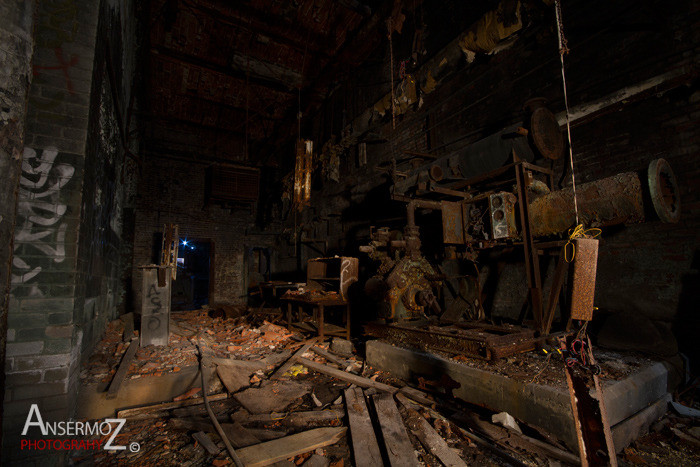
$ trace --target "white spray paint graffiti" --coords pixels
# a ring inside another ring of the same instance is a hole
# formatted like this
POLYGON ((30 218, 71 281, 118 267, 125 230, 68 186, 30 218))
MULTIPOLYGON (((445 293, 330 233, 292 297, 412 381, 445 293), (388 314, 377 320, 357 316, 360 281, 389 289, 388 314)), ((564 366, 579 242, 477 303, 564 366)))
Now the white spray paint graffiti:
MULTIPOLYGON (((65 241, 67 222, 60 223, 67 210, 67 206, 59 201, 60 191, 71 179, 75 171, 74 167, 66 163, 54 164, 59 151, 55 148, 45 148, 39 158, 34 149, 25 147, 18 199, 18 227, 15 233, 15 252, 13 260, 14 272, 12 276, 12 284, 22 284, 36 277, 42 270, 42 266, 33 266, 17 254, 17 249, 23 244, 28 244, 58 263, 65 260, 65 241), (49 239, 55 231, 56 235, 55 243, 49 239)), ((35 292, 40 292, 36 287, 35 292)))

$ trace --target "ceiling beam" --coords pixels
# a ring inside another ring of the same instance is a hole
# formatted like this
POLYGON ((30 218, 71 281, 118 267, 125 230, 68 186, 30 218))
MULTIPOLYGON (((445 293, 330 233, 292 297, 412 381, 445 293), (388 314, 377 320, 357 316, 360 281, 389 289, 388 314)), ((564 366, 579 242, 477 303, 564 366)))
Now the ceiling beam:
POLYGON ((294 94, 294 90, 301 81, 301 74, 289 69, 255 59, 250 58, 250 76, 246 75, 246 57, 239 53, 234 66, 224 66, 163 46, 151 47, 151 52, 155 55, 161 55, 183 63, 198 66, 205 69, 230 76, 237 79, 246 80, 253 84, 265 87, 286 94, 294 94), (293 82, 284 80, 292 80, 293 82))
POLYGON ((148 120, 150 125, 161 123, 172 123, 184 125, 193 128, 193 130, 204 128, 221 132, 225 132, 242 136, 245 136, 244 131, 227 129, 220 126, 194 122, 194 121, 168 115, 164 115, 150 112, 140 112, 140 115, 148 120))
POLYGON ((334 53, 334 47, 322 46, 332 40, 333 37, 311 31, 306 28, 302 31, 294 30, 295 24, 299 30, 301 25, 292 21, 283 21, 277 16, 266 13, 246 5, 241 2, 209 2, 199 1, 195 4, 185 3, 192 10, 197 10, 211 16, 218 21, 248 31, 254 35, 260 34, 271 38, 280 43, 292 47, 298 51, 315 55, 322 55, 329 59, 334 53))

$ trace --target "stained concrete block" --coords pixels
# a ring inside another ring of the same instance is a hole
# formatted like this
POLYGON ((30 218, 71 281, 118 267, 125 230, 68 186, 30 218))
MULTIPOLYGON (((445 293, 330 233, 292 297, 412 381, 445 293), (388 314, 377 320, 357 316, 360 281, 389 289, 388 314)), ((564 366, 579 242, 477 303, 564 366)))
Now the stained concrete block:
MULTIPOLYGON (((398 347, 376 340, 367 342, 366 352, 367 363, 372 367, 386 371, 397 377, 413 382, 420 376, 436 379, 445 374, 461 384, 460 388, 454 390, 453 394, 462 400, 500 412, 505 411, 527 424, 537 426, 555 434, 573 450, 577 449, 576 435, 572 415, 569 395, 566 389, 517 381, 508 377, 468 366, 434 354, 398 347)), ((656 363, 641 369, 623 380, 604 384, 604 396, 611 425, 616 425, 652 404, 666 394, 667 370, 661 363, 656 363)))
POLYGON ((651 425, 662 417, 667 412, 669 403, 672 399, 671 395, 668 393, 646 408, 637 413, 633 416, 615 425, 612 430, 613 442, 616 452, 620 452, 632 442, 639 437, 647 433, 651 425))

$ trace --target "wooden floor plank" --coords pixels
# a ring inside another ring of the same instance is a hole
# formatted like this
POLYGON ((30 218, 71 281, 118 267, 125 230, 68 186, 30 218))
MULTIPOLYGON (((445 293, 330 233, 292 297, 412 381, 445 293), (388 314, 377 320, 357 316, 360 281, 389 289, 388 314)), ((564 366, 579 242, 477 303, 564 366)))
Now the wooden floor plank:
POLYGON ((447 467, 466 467, 466 464, 455 451, 450 448, 445 441, 430 424, 427 420, 416 411, 412 409, 407 409, 408 415, 407 419, 408 425, 412 432, 421 442, 427 451, 435 456, 447 467))
POLYGON ((419 466, 414 449, 403 421, 392 395, 385 393, 380 393, 373 396, 372 399, 375 409, 380 427, 384 445, 389 462, 392 467, 396 467, 419 466))
POLYGON ((296 360, 301 364, 315 371, 326 374, 332 377, 355 384, 358 386, 367 388, 371 387, 379 390, 388 392, 393 394, 399 391, 399 388, 398 388, 350 373, 310 360, 304 358, 300 358, 296 360))
POLYGON ((344 394, 350 429, 350 434, 354 458, 354 465, 361 467, 371 467, 383 465, 381 454, 377 439, 366 403, 364 393, 362 389, 358 387, 346 389, 344 394))
POLYGON ((296 455, 312 451, 318 448, 334 444, 340 440, 344 435, 347 429, 344 427, 332 428, 320 428, 314 429, 240 449, 235 452, 246 467, 260 467, 273 464, 278 461, 287 459, 296 455))
POLYGON ((221 451, 211 439, 208 434, 203 431, 200 431, 193 434, 192 436, 209 454, 213 455, 217 455, 221 451))

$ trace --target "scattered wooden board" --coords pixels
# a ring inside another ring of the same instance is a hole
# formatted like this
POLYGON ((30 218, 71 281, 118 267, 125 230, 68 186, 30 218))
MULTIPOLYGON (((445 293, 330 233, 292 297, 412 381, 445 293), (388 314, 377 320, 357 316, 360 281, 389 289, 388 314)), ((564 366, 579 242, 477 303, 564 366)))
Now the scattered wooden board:
POLYGON ((340 370, 303 358, 299 358, 297 362, 313 370, 326 374, 335 378, 355 384, 358 386, 367 388, 371 387, 379 390, 388 392, 393 394, 399 391, 400 389, 386 384, 381 383, 353 374, 340 370))
POLYGON ((354 458, 354 465, 361 467, 371 467, 383 465, 381 454, 377 439, 367 407, 363 390, 358 387, 350 387, 344 392, 350 430, 350 435, 354 458))
POLYGON ((407 386, 405 386, 398 391, 407 396, 415 401, 432 408, 436 408, 436 402, 429 398, 427 394, 417 389, 407 386))
POLYGON ((314 345, 311 350, 328 361, 340 366, 341 369, 343 369, 347 366, 347 362, 344 361, 325 350, 314 345))
POLYGON ((314 423, 319 423, 338 420, 344 416, 345 411, 341 408, 329 408, 331 409, 298 412, 282 413, 275 412, 267 414, 252 414, 248 415, 241 421, 242 423, 267 422, 279 422, 284 425, 293 426, 307 426, 314 423))
POLYGON ((249 388, 234 395, 234 397, 249 413, 268 413, 283 410, 295 400, 306 395, 310 390, 311 386, 308 382, 290 381, 266 381, 258 388, 249 388))
MULTIPOLYGON (((176 408, 185 407, 201 404, 205 401, 201 397, 199 398, 189 399, 176 402, 166 402, 150 405, 120 410, 116 413, 118 418, 127 418, 136 415, 161 411, 168 410, 176 408)), ((226 393, 207 395, 209 401, 212 402, 223 400, 229 398, 226 393)))
POLYGON ((296 352, 278 369, 274 372, 270 378, 272 380, 278 379, 288 371, 296 362, 298 358, 299 358, 311 348, 317 341, 319 337, 315 337, 306 341, 302 347, 296 352))
POLYGON ((233 423, 222 423, 220 424, 231 444, 236 449, 257 444, 260 443, 260 439, 250 432, 239 423, 235 422, 233 423))
POLYGON ((544 457, 551 457, 569 464, 576 465, 581 465, 580 457, 563 450, 550 444, 494 424, 480 418, 475 414, 465 414, 462 418, 466 423, 473 427, 480 433, 488 439, 494 440, 499 445, 512 449, 514 448, 536 453, 544 457))
POLYGON ((200 431, 193 434, 192 436, 209 454, 213 455, 217 455, 221 451, 211 439, 208 434, 203 431, 200 431))
POLYGON ((281 438, 288 435, 288 431, 280 430, 261 429, 251 428, 247 428, 247 431, 257 438, 261 441, 266 441, 281 438))
POLYGON ((411 400, 405 395, 398 393, 396 397, 404 406, 428 411, 432 417, 442 420, 450 425, 453 431, 465 439, 475 443, 479 447, 490 451, 501 458, 506 461, 507 465, 522 466, 526 465, 521 460, 516 458, 504 450, 500 448, 494 443, 487 440, 458 426, 452 421, 447 419, 443 415, 431 408, 422 406, 411 400))
POLYGON ((318 428, 295 434, 285 437, 240 449, 236 451, 239 458, 246 467, 260 467, 273 464, 278 461, 287 459, 296 455, 312 451, 318 448, 330 445, 339 441, 344 435, 347 429, 343 427, 335 428, 318 428))
POLYGON ((394 467, 418 466, 420 465, 415 455, 413 446, 411 442, 401 416, 392 396, 385 393, 378 393, 373 396, 372 400, 381 430, 382 439, 390 465, 394 467))
POLYGON ((111 382, 106 397, 110 399, 116 398, 121 385, 127 374, 131 363, 139 347, 138 339, 132 339, 111 382))
POLYGON ((466 464, 455 451, 448 446, 446 442, 428 422, 427 420, 416 411, 411 408, 407 409, 408 416, 407 419, 408 425, 412 432, 421 442, 426 450, 438 458, 446 467, 466 467, 466 464))

